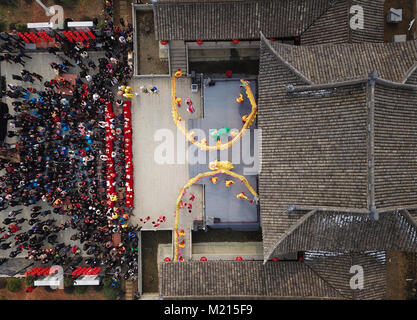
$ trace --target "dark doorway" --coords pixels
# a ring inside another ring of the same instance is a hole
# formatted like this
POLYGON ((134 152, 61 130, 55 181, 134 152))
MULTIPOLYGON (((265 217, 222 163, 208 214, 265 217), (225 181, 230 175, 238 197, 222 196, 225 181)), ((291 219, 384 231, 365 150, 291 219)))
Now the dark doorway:
POLYGON ((157 293, 159 289, 159 280, 157 259, 158 245, 161 244, 168 244, 172 243, 172 231, 142 231, 142 279, 143 293, 157 293))

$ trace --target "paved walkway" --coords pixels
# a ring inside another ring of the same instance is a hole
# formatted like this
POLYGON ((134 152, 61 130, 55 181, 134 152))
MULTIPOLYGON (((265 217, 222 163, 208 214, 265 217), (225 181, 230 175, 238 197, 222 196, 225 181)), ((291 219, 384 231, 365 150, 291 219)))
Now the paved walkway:
MULTIPOLYGON (((245 260, 263 260, 263 249, 262 242, 208 242, 206 243, 193 243, 192 248, 192 260, 200 260, 200 258, 204 256, 209 260, 235 260, 237 256, 241 256, 245 260)), ((162 262, 165 257, 171 257, 172 246, 167 244, 162 244, 158 246, 158 257, 157 255, 158 268, 160 262, 162 262)))
MULTIPOLYGON (((185 160, 188 153, 186 140, 182 133, 178 132, 171 115, 171 89, 170 78, 150 78, 133 79, 132 85, 136 92, 140 92, 140 96, 133 99, 132 110, 134 168, 134 187, 135 193, 134 208, 134 223, 138 223, 145 230, 153 230, 158 229, 171 230, 174 226, 175 205, 180 189, 189 179, 188 165, 185 160), (159 154, 163 143, 169 148, 175 152, 172 163, 159 163, 155 158, 155 154, 159 154), (145 94, 139 91, 141 86, 151 87, 155 86, 160 90, 160 94, 145 94), (152 221, 157 222, 158 216, 166 216, 167 220, 157 228, 153 228, 152 221), (150 220, 144 224, 138 220, 145 217, 150 216, 150 220), (170 135, 170 138, 156 139, 161 134, 170 135)), ((201 93, 191 94, 191 79, 183 78, 177 82, 177 95, 182 98, 183 102, 180 113, 186 124, 188 119, 201 117, 201 93), (186 105, 185 101, 187 97, 191 98, 196 109, 195 113, 191 115, 186 110, 186 105)), ((187 214, 180 217, 180 227, 184 229, 192 227, 193 219, 197 218, 201 219, 203 211, 203 195, 201 186, 190 187, 190 192, 194 194, 196 198, 193 203, 192 214, 187 214)))

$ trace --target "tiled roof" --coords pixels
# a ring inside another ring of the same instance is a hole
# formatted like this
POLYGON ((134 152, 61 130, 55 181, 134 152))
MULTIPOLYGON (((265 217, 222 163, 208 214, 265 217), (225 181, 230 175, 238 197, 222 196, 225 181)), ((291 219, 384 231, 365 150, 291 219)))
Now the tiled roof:
POLYGON ((304 75, 315 84, 320 84, 344 81, 360 78, 366 78, 370 72, 377 70, 380 78, 397 82, 402 82, 408 71, 414 66, 417 61, 417 40, 398 43, 378 43, 338 44, 307 46, 294 46, 273 42, 271 44, 275 51, 288 63, 304 75))
POLYGON ((327 299, 349 299, 356 298, 354 290, 349 289, 349 281, 352 276, 349 272, 352 262, 363 264, 367 279, 372 279, 372 287, 366 287, 360 298, 364 299, 368 298, 381 299, 385 297, 385 253, 356 254, 350 253, 337 253, 329 256, 325 253, 309 252, 305 254, 306 259, 304 263, 293 261, 268 262, 264 264, 260 261, 206 261, 164 262, 159 265, 160 283, 160 295, 166 298, 223 298, 227 299, 236 298, 294 298, 327 299), (378 260, 375 256, 382 258, 378 260))
POLYGON ((417 207, 417 191, 415 187, 417 180, 417 132, 417 87, 383 80, 376 77, 367 79, 368 71, 377 70, 379 75, 398 82, 403 82, 405 77, 411 74, 416 60, 416 41, 399 44, 372 44, 326 45, 301 48, 272 43, 263 38, 260 52, 261 56, 258 82, 259 92, 258 106, 259 110, 258 127, 262 129, 261 170, 259 177, 260 207, 265 254, 266 258, 276 243, 306 212, 301 210, 314 209, 359 213, 367 213, 373 204, 378 211, 393 211, 400 209, 417 207), (293 204, 298 210, 290 212, 286 209, 293 204), (333 55, 341 59, 330 59, 333 55), (349 81, 340 83, 335 81, 349 81))
POLYGON ((386 299, 386 256, 385 251, 370 251, 361 253, 345 252, 310 251, 305 253, 305 262, 312 270, 333 287, 343 296, 353 299, 386 299), (360 290, 352 290, 350 287, 350 280, 353 275, 350 271, 351 266, 362 266, 364 275, 364 287, 360 290))
MULTIPOLYGON (((276 240, 274 235, 282 234, 303 215, 306 211, 294 212, 291 215, 283 211, 283 204, 279 202, 280 199, 278 186, 281 184, 279 180, 274 179, 275 170, 273 169, 274 159, 271 159, 271 155, 277 154, 278 150, 277 139, 269 135, 269 139, 260 142, 262 145, 260 163, 262 168, 259 178, 260 207, 262 226, 264 248, 268 248, 274 245, 276 240)), ((263 117, 264 112, 272 114, 274 110, 278 110, 278 104, 276 100, 284 94, 285 86, 290 83, 296 85, 304 85, 308 83, 301 76, 296 74, 290 70, 288 66, 276 59, 278 58, 265 48, 264 42, 261 42, 260 59, 260 65, 258 83, 258 106, 263 106, 258 112, 258 126, 263 126, 271 122, 271 130, 276 126, 271 121, 277 120, 263 117)), ((267 128, 262 135, 264 138, 268 132, 267 128)))
POLYGON ((314 24, 304 31, 300 38, 301 38, 301 45, 321 44, 330 43, 343 43, 347 42, 349 35, 348 14, 347 1, 338 1, 331 7, 318 19, 314 23, 314 24))
POLYGON ((384 0, 339 0, 332 6, 318 19, 314 23, 311 27, 304 31, 301 37, 301 45, 336 43, 376 42, 384 42, 384 0), (363 8, 364 20, 364 28, 355 30, 350 28, 350 20, 352 15, 347 14, 353 5, 359 5, 363 8))
POLYGON ((417 251, 417 225, 410 215, 404 211, 400 211, 379 213, 379 220, 375 221, 370 218, 368 213, 354 213, 322 211, 318 211, 313 213, 295 225, 292 230, 280 238, 273 249, 265 260, 283 253, 314 250, 331 251, 345 250, 354 252, 388 250, 417 251))
POLYGON ((302 263, 296 262, 267 263, 264 267, 261 261, 188 261, 180 263, 175 262, 169 263, 161 263, 160 268, 160 295, 166 297, 189 297, 193 296, 202 297, 246 297, 246 298, 267 296, 288 297, 305 297, 336 298, 340 296, 336 290, 329 286, 302 263))
MULTIPOLYGON (((385 23, 384 4, 385 0, 350 0, 349 3, 350 6, 358 5, 362 7, 364 12, 364 28, 355 30, 349 28, 349 42, 355 43, 362 42, 384 42, 384 29, 385 23)), ((354 16, 350 14, 349 21, 351 16, 354 16)))
POLYGON ((268 0, 224 1, 212 1, 173 1, 163 2, 154 7, 155 27, 156 39, 161 40, 210 40, 245 39, 259 39, 259 31, 262 30, 267 37, 293 37, 299 35, 329 8, 331 0, 268 0))
POLYGON ((302 44, 361 42, 384 42, 384 15, 383 0, 274 0, 169 0, 163 0, 154 8, 155 20, 155 31, 157 40, 219 40, 242 39, 259 39, 259 31, 263 32, 267 37, 282 38, 300 36, 302 44), (364 29, 351 30, 349 23, 351 16, 348 10, 354 5, 359 5, 363 7, 364 13, 364 29))
POLYGON ((417 98, 417 89, 411 89, 400 87, 395 87, 377 83, 375 86, 374 103, 374 156, 375 160, 374 171, 375 180, 374 184, 375 194, 375 206, 378 208, 392 208, 417 207, 417 98))
POLYGON ((259 91, 258 106, 259 110, 258 127, 262 129, 261 168, 259 183, 260 207, 264 245, 265 248, 270 248, 277 240, 276 236, 282 234, 302 216, 303 212, 287 213, 286 209, 290 204, 335 207, 341 206, 367 208, 367 159, 366 136, 366 92, 364 84, 356 84, 336 91, 332 90, 324 96, 320 96, 320 90, 314 90, 319 94, 289 95, 286 90, 288 85, 300 86, 308 83, 290 70, 287 65, 268 50, 261 41, 261 57, 258 84, 259 91))
POLYGON ((410 71, 410 73, 406 78, 406 84, 417 85, 417 61, 415 65, 410 71))

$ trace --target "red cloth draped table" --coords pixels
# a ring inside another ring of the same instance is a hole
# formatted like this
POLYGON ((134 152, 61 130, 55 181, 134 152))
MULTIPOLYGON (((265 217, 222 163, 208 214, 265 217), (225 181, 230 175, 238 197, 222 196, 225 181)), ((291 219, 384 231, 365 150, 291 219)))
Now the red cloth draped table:
POLYGON ((124 131, 125 153, 125 174, 126 196, 126 207, 133 207, 134 192, 133 187, 133 165, 132 142, 132 134, 131 111, 131 101, 124 101, 123 105, 124 123, 124 131))

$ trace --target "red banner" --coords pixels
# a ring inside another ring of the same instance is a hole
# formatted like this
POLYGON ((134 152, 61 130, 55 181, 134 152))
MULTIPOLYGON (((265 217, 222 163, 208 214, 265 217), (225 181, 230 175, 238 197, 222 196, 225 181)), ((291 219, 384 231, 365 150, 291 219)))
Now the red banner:
POLYGON ((125 153, 125 175, 126 197, 126 207, 133 207, 134 194, 133 185, 133 165, 132 142, 132 133, 131 110, 131 101, 126 101, 123 103, 124 125, 124 131, 125 153))

